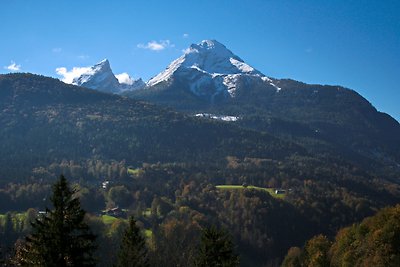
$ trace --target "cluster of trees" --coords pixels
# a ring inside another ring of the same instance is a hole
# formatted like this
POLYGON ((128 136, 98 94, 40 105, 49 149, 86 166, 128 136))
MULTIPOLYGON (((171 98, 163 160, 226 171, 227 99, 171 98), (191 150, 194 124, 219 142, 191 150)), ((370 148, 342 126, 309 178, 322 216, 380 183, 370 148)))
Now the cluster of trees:
POLYGON ((324 235, 318 235, 307 241, 303 248, 295 247, 290 248, 286 256, 282 266, 287 267, 314 266, 312 267, 333 266, 400 266, 400 205, 396 205, 395 207, 383 209, 373 216, 366 219, 362 222, 340 230, 332 241, 324 235))
MULTIPOLYGON (((151 252, 159 255, 151 258, 162 259, 165 254, 175 255, 176 262, 181 262, 180 252, 185 251, 186 255, 193 255, 197 248, 190 245, 199 243, 200 229, 205 225, 212 224, 221 226, 229 230, 241 254, 242 264, 253 266, 280 262, 290 246, 300 246, 313 235, 321 233, 331 236, 339 229, 373 214, 373 210, 398 202, 398 186, 388 183, 380 184, 380 180, 367 179, 364 173, 357 170, 349 170, 334 163, 321 165, 317 160, 293 155, 293 159, 284 162, 270 159, 228 157, 223 168, 219 165, 182 163, 166 164, 145 164, 133 174, 126 177, 111 177, 105 190, 101 184, 104 179, 92 178, 74 185, 79 190, 76 194, 84 208, 92 213, 98 214, 104 209, 118 207, 126 210, 126 216, 133 215, 138 220, 138 224, 152 232, 151 252), (284 188, 289 192, 284 200, 273 199, 267 192, 248 190, 222 191, 215 188, 215 184, 242 184, 244 183, 263 187, 284 188), (185 236, 184 240, 177 240, 173 236, 185 236), (166 244, 176 244, 173 248, 166 244)), ((35 192, 49 192, 50 183, 45 182, 32 186, 9 183, 1 192, 11 197, 1 204, 7 212, 7 205, 21 211, 33 205, 39 210, 43 205, 43 196, 21 188, 31 188, 35 192), (18 202, 10 202, 11 198, 18 202)), ((112 247, 117 250, 122 231, 126 224, 122 219, 108 226, 95 216, 89 216, 89 223, 99 237, 99 254, 113 263, 116 259, 116 254, 110 253, 107 248, 112 247)), ((122 163, 115 162, 110 164, 99 162, 99 169, 115 169, 122 168, 122 163)), ((25 228, 29 223, 14 224, 16 236, 26 235, 25 228)), ((95 162, 88 163, 95 171, 95 162)), ((70 162, 62 166, 76 166, 70 162)))
POLYGON ((5 213, 9 211, 19 211, 26 210, 32 208, 41 207, 45 205, 50 192, 50 185, 47 183, 30 182, 28 183, 7 183, 4 187, 0 188, 0 212, 5 213))
MULTIPOLYGON (((74 195, 74 191, 69 186, 65 177, 61 176, 54 186, 51 198, 52 209, 46 209, 46 213, 36 218, 31 224, 31 230, 24 240, 18 240, 15 244, 15 254, 6 260, 1 253, 2 264, 21 266, 95 266, 97 262, 95 255, 97 247, 96 237, 85 220, 85 211, 81 208, 79 199, 74 195)), ((229 234, 221 230, 212 227, 203 229, 198 251, 190 265, 202 267, 209 266, 239 266, 239 258, 234 251, 234 245, 229 234)), ((154 260, 149 259, 149 253, 146 242, 134 218, 130 217, 128 225, 124 230, 116 260, 115 266, 138 266, 142 267, 159 265, 150 264, 162 260, 158 258, 154 260)), ((5 232, 11 229, 7 220, 5 232)), ((169 258, 164 260, 170 262, 169 258)))

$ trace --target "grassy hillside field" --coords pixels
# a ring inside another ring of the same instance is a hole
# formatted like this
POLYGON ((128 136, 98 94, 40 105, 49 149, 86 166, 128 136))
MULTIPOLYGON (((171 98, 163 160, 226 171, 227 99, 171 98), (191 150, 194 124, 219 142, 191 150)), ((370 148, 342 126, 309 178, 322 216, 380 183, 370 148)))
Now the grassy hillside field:
POLYGON ((248 186, 244 185, 217 185, 216 188, 220 190, 256 190, 263 191, 269 193, 272 197, 280 199, 284 199, 287 193, 286 190, 284 190, 280 193, 276 193, 276 190, 280 190, 278 189, 272 188, 268 188, 260 187, 249 185, 248 186))

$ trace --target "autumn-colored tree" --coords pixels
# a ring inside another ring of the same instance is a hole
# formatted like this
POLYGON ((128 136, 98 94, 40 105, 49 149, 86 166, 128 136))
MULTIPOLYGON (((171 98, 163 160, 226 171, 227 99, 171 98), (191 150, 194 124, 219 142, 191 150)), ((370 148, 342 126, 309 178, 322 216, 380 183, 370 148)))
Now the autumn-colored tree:
POLYGON ((302 251, 297 248, 290 249, 282 265, 286 267, 293 266, 331 266, 335 267, 348 266, 364 266, 395 267, 400 266, 400 205, 390 208, 386 208, 382 210, 375 215, 366 219, 362 222, 340 230, 337 234, 334 242, 332 244, 324 235, 319 235, 309 240, 302 251))
POLYGON ((281 266, 284 267, 301 267, 302 265, 302 250, 298 247, 291 247, 288 252, 281 266))
POLYGON ((327 237, 323 235, 318 235, 309 240, 306 244, 304 250, 304 262, 305 266, 312 267, 322 267, 329 266, 330 262, 328 254, 329 248, 330 250, 331 243, 327 237))
POLYGON ((366 219, 361 224, 357 224, 342 230, 337 234, 335 241, 330 251, 332 266, 400 266, 400 205, 394 206, 396 207, 383 209, 374 216, 366 219))

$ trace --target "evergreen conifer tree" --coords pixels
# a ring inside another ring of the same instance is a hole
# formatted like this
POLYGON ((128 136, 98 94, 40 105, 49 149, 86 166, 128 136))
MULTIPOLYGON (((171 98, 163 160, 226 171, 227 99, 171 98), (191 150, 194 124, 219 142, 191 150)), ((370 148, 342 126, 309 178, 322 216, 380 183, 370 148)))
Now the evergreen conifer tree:
POLYGON ((10 248, 12 246, 16 239, 16 232, 14 228, 14 225, 12 217, 10 212, 7 212, 5 217, 4 224, 4 233, 2 238, 3 240, 2 241, 4 245, 6 248, 10 248))
POLYGON ((206 267, 210 266, 217 267, 232 267, 239 266, 239 257, 235 254, 234 249, 233 243, 230 237, 227 232, 218 229, 214 227, 204 229, 201 238, 199 252, 195 265, 199 267, 206 267))
POLYGON ((5 262, 5 259, 2 257, 4 257, 3 253, 2 249, 3 251, 1 244, 0 245, 0 266, 3 266, 5 262))
POLYGON ((95 237, 91 232, 88 226, 84 221, 85 211, 81 208, 79 199, 73 197, 75 190, 71 190, 64 176, 60 176, 60 178, 53 187, 53 193, 51 200, 53 206, 52 210, 46 209, 46 214, 39 217, 32 224, 32 234, 25 239, 25 244, 19 259, 15 259, 20 265, 37 266, 94 266, 95 264, 93 253, 96 248, 95 237))
POLYGON ((129 220, 129 227, 125 230, 124 234, 118 255, 117 265, 115 266, 122 267, 148 267, 149 265, 148 256, 148 252, 146 246, 144 237, 141 235, 140 230, 136 225, 136 220, 131 216, 129 220))

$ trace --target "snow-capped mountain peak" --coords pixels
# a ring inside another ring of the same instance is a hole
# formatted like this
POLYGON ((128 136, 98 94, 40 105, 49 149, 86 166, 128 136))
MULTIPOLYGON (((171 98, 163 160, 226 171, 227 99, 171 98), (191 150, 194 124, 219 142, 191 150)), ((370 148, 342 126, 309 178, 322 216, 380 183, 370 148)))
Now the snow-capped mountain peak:
POLYGON ((112 93, 121 93, 128 90, 134 90, 143 88, 146 84, 140 79, 134 80, 126 73, 122 73, 118 75, 114 75, 109 62, 108 59, 104 59, 96 64, 90 67, 75 68, 69 72, 64 68, 63 72, 61 74, 65 75, 67 73, 73 75, 74 70, 80 70, 77 74, 72 80, 72 84, 89 88, 105 92, 112 93))
POLYGON ((228 59, 232 57, 236 57, 237 59, 237 56, 235 55, 221 43, 215 40, 204 40, 197 44, 192 44, 186 51, 185 49, 185 54, 201 54, 210 56, 211 55, 218 58, 223 59, 221 58, 228 59))
POLYGON ((118 82, 113 74, 108 60, 105 59, 91 67, 87 68, 86 72, 77 77, 73 79, 72 84, 89 87, 95 89, 99 87, 104 87, 103 82, 107 82, 107 85, 114 84, 112 83, 118 82))
POLYGON ((183 65, 188 67, 195 66, 206 72, 210 73, 229 74, 238 74, 242 73, 258 75, 263 75, 250 66, 246 64, 243 60, 234 54, 222 44, 215 40, 205 40, 198 44, 192 44, 185 54, 185 60, 183 65))
POLYGON ((211 94, 211 98, 219 94, 227 94, 234 97, 239 82, 244 80, 255 79, 262 82, 266 82, 273 86, 278 90, 279 88, 273 84, 271 79, 270 79, 260 72, 246 63, 239 57, 234 54, 222 44, 215 40, 204 40, 198 44, 193 44, 185 51, 183 55, 174 61, 162 72, 148 81, 147 84, 150 87, 165 82, 170 82, 176 79, 185 79, 190 86, 190 89, 194 94, 203 96, 210 93, 210 87, 215 88, 211 94))
POLYGON ((100 71, 111 70, 110 63, 108 59, 104 59, 102 60, 98 63, 93 66, 93 70, 96 71, 100 71))
POLYGON ((117 93, 118 91, 119 83, 117 79, 113 73, 111 69, 109 61, 105 59, 91 67, 87 68, 86 72, 77 77, 73 79, 72 84, 73 84, 101 91, 113 93, 117 93))

